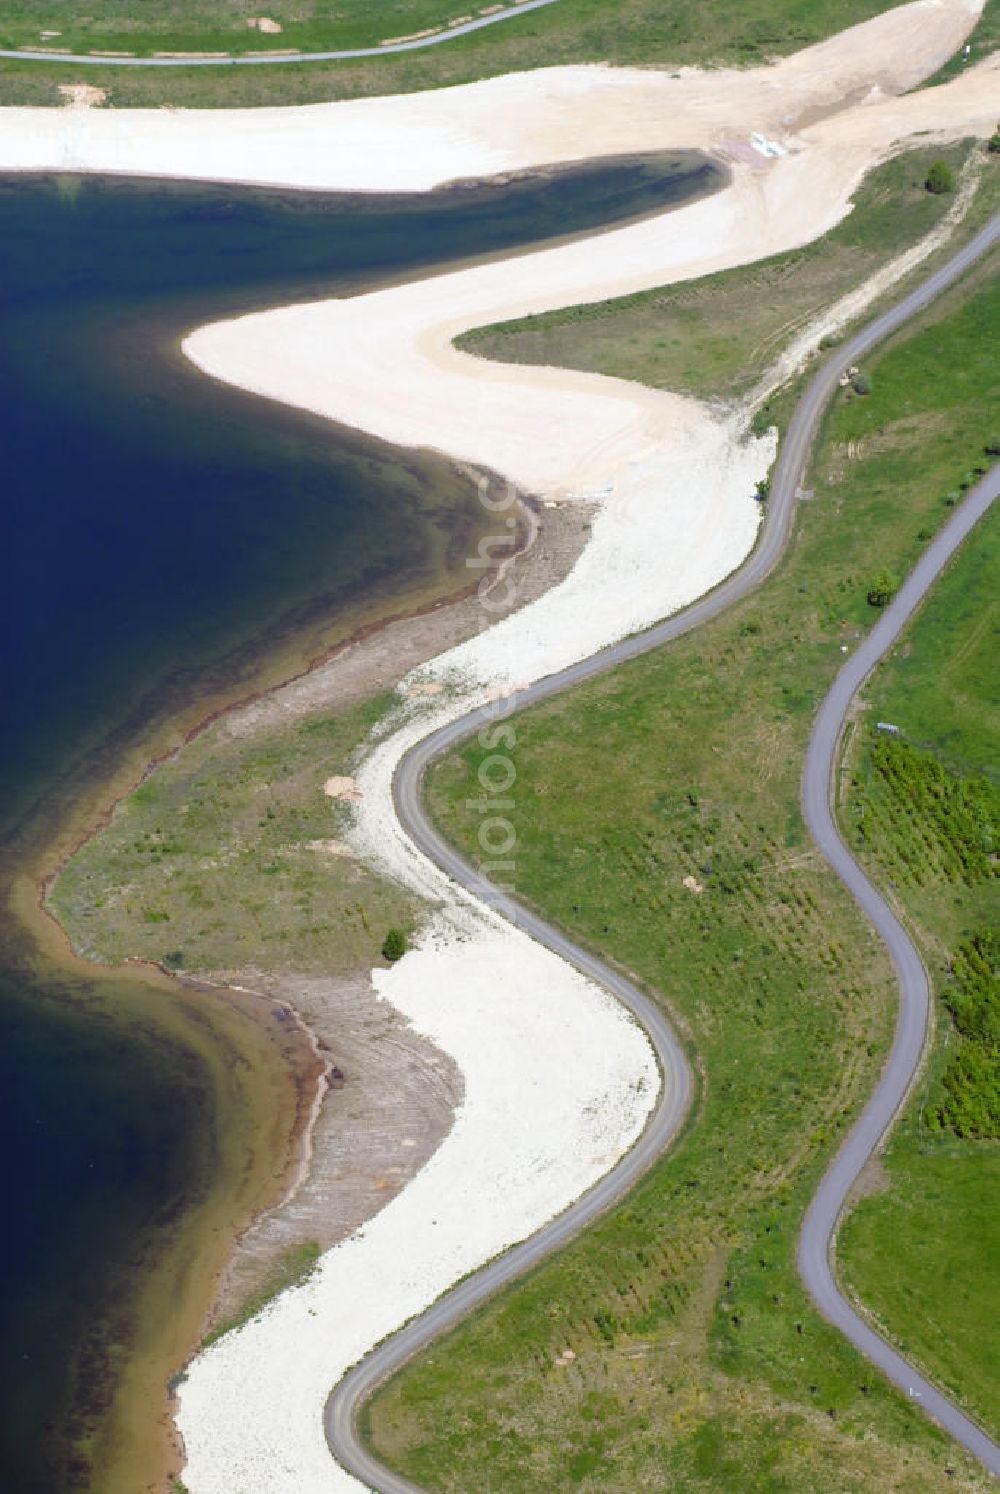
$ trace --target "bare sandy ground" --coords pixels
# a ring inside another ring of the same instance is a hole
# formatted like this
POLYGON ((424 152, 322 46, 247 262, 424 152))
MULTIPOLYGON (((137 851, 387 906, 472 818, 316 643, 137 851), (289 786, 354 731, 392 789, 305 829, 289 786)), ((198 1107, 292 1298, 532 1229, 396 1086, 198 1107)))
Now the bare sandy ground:
POLYGON ((5 109, 0 112, 0 170, 39 169, 110 171, 338 189, 425 190, 448 180, 624 151, 720 144, 729 139, 746 139, 752 129, 777 135, 872 94, 900 94, 933 73, 960 45, 981 7, 980 0, 919 0, 763 69, 663 72, 590 66, 542 70, 424 94, 281 109, 212 111, 209 131, 206 111, 5 109))
POLYGON ((326 1089, 309 1136, 309 1156, 300 1183, 285 1203, 261 1217, 244 1233, 220 1281, 209 1329, 231 1317, 259 1286, 275 1263, 302 1241, 315 1241, 324 1251, 345 1238, 384 1207, 429 1160, 450 1128, 465 1085, 455 1063, 414 1030, 388 1002, 377 1000, 367 976, 354 980, 256 973, 257 988, 291 1005, 321 1043, 329 1060, 326 1089))

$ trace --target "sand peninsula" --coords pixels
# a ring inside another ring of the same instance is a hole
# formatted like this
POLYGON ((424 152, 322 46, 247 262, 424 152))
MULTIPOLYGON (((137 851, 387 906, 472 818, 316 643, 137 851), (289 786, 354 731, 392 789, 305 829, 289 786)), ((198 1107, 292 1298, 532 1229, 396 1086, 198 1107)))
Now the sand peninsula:
POLYGON ((351 845, 435 905, 414 951, 375 980, 379 992, 457 1062, 466 1090, 452 1130, 428 1164, 378 1216, 326 1255, 314 1277, 196 1359, 181 1390, 179 1424, 189 1458, 183 1480, 192 1493, 300 1494, 360 1487, 329 1459, 320 1414, 331 1385, 366 1349, 468 1271, 549 1219, 606 1170, 639 1133, 659 1082, 647 1042, 606 995, 456 890, 406 840, 395 819, 389 786, 404 748, 446 719, 566 664, 673 611, 723 579, 752 548, 759 518, 752 491, 773 460, 774 439, 748 436, 748 409, 725 412, 593 375, 492 366, 453 349, 454 336, 475 326, 702 275, 804 244, 838 222, 863 174, 918 132, 935 141, 993 133, 1000 87, 1000 62, 994 58, 945 85, 900 98, 958 49, 981 8, 968 0, 919 0, 766 69, 675 74, 590 67, 559 68, 406 98, 212 116, 167 113, 8 110, 0 163, 6 169, 108 170, 331 188, 423 189, 454 179, 635 150, 704 148, 729 161, 731 183, 711 198, 594 238, 352 299, 262 313, 198 330, 184 349, 209 374, 406 445, 429 446, 496 471, 546 501, 599 503, 590 541, 570 576, 534 603, 412 673, 403 684, 395 728, 374 745, 360 773, 351 845))

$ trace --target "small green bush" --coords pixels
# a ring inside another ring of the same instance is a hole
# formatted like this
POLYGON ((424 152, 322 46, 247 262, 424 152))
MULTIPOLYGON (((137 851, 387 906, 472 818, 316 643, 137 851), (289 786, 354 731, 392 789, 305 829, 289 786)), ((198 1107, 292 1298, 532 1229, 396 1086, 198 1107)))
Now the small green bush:
POLYGON ((391 928, 386 935, 382 947, 382 957, 391 963, 398 961, 407 950, 407 941, 404 932, 398 928, 391 928))
POLYGON ((987 455, 1000 455, 1000 433, 990 438, 985 445, 984 450, 987 455))
POLYGON ((928 191, 938 195, 951 192, 954 188, 954 177, 952 171, 944 161, 937 160, 929 168, 925 184, 928 191))
POLYGON ((872 390, 872 385, 870 377, 865 371, 861 370, 854 377, 852 381, 852 386, 855 393, 861 396, 867 396, 871 394, 872 390))
POLYGON ((884 607, 892 600, 899 588, 899 580, 889 569, 883 568, 873 578, 867 592, 867 600, 870 605, 876 607, 884 607))

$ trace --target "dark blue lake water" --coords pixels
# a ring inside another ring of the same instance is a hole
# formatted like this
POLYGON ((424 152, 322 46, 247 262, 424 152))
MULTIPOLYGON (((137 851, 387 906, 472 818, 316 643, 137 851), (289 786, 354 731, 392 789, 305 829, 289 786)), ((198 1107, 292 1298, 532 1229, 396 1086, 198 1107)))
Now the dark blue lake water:
MULTIPOLYGON (((716 187, 719 171, 698 160, 650 157, 514 179, 501 186, 469 185, 419 199, 371 199, 75 178, 0 180, 0 458, 3 534, 0 774, 5 886, 31 846, 38 805, 109 766, 100 744, 123 741, 154 713, 227 679, 252 679, 261 648, 320 617, 347 614, 359 598, 411 589, 454 563, 480 518, 471 488, 446 462, 380 447, 315 419, 214 385, 188 366, 176 349, 185 331, 199 322, 276 302, 347 292, 404 274, 622 221, 716 187)), ((80 1438, 100 1412, 115 1371, 100 1336, 108 1305, 121 1292, 137 1235, 181 1217, 187 1201, 211 1185, 212 1106, 191 1055, 88 1013, 87 985, 27 943, 16 921, 0 933, 0 1106, 8 1219, 0 1239, 0 1489, 41 1494, 92 1486, 80 1438)))

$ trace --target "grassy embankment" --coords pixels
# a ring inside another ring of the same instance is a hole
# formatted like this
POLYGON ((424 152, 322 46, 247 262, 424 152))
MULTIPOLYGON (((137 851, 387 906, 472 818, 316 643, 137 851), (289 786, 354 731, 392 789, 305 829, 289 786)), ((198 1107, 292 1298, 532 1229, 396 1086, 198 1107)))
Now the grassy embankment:
MULTIPOLYGON (((740 268, 616 299, 579 306, 474 330, 457 340, 460 348, 503 362, 578 368, 706 398, 738 399, 751 391, 785 343, 817 312, 860 285, 937 223, 953 199, 927 192, 924 182, 932 157, 926 150, 908 152, 872 171, 856 194, 854 210, 829 234, 801 248, 740 268)), ((956 172, 968 155, 968 145, 956 145, 938 153, 956 172)))
POLYGON ((251 968, 342 974, 376 964, 388 928, 412 925, 416 909, 402 892, 338 849, 343 805, 323 794, 324 781, 344 767, 388 703, 380 696, 364 706, 338 715, 320 715, 254 735, 231 737, 224 721, 212 727, 160 768, 120 807, 111 825, 73 857, 52 891, 52 907, 82 954, 111 964, 138 955, 175 969, 226 978, 251 968))
MULTIPOLYGON (((589 61, 671 66, 726 62, 753 66, 801 48, 890 8, 881 0, 715 0, 711 6, 693 6, 684 0, 558 0, 557 4, 425 51, 381 58, 286 67, 162 69, 81 67, 0 60, 0 103, 59 103, 58 84, 81 81, 106 89, 111 105, 161 105, 203 107, 305 102, 440 87, 522 69, 589 61)), ((0 20, 0 42, 5 47, 69 46, 73 51, 241 51, 289 47, 307 50, 341 49, 408 34, 480 11, 481 7, 446 6, 443 0, 395 0, 376 9, 357 0, 343 0, 333 15, 325 4, 290 6, 283 0, 258 8, 285 28, 276 36, 246 28, 247 9, 231 0, 202 0, 197 21, 179 4, 157 7, 155 21, 133 0, 96 0, 86 8, 93 20, 71 19, 51 0, 22 0, 0 20), (58 37, 42 39, 45 29, 62 32, 58 37)), ((973 61, 996 46, 1000 0, 991 0, 973 39, 973 61)))
MULTIPOLYGON (((949 510, 946 499, 984 458, 1000 387, 993 347, 1000 328, 997 256, 871 363, 872 396, 840 399, 831 413, 785 563, 761 592, 703 631, 517 720, 517 885, 525 898, 661 992, 691 1043, 703 1079, 697 1106, 682 1139, 624 1206, 388 1385, 370 1408, 369 1430, 378 1451, 430 1488, 462 1490, 488 1473, 506 1491, 549 1489, 942 1489, 948 1467, 986 1481, 809 1309, 794 1268, 794 1244, 803 1208, 842 1129, 870 1091, 891 1030, 896 994, 882 947, 806 841, 798 809, 799 775, 811 719, 843 655, 874 615, 865 598, 874 567, 905 572, 949 510), (576 1360, 555 1364, 567 1346, 576 1360)), ((475 746, 442 761, 430 781, 431 804, 451 838, 473 850, 476 826, 469 789, 481 755, 475 746)), ((981 1297, 978 1322, 996 1317, 981 1297)))
POLYGON ((841 1273, 886 1330, 995 1432, 1000 1426, 1000 1352, 993 1329, 999 1313, 1000 1218, 996 1205, 1000 1184, 998 1065, 1000 1041, 1000 986, 997 981, 998 908, 995 855, 1000 799, 997 750, 1000 716, 996 693, 997 569, 1000 558, 1000 515, 993 510, 974 533, 889 661, 876 673, 866 692, 867 713, 848 758, 852 778, 842 820, 853 845, 911 920, 939 996, 937 1042, 925 1075, 882 1159, 881 1187, 859 1205, 840 1233, 841 1273), (878 719, 901 725, 902 738, 876 737, 870 724, 878 719))

